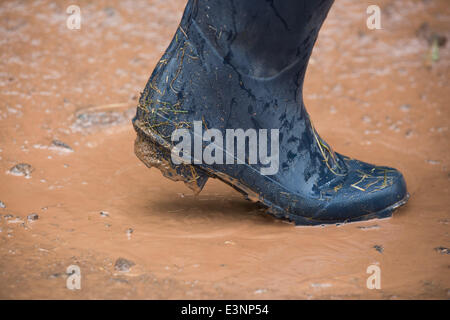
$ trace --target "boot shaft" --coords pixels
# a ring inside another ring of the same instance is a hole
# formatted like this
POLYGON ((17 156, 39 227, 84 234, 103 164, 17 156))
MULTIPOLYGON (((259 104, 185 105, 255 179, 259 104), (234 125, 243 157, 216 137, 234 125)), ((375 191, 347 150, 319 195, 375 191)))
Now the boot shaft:
POLYGON ((224 61, 238 70, 241 74, 259 78, 272 78, 288 68, 296 67, 305 69, 320 28, 334 0, 311 1, 307 0, 190 0, 182 24, 191 25, 198 30, 224 61))

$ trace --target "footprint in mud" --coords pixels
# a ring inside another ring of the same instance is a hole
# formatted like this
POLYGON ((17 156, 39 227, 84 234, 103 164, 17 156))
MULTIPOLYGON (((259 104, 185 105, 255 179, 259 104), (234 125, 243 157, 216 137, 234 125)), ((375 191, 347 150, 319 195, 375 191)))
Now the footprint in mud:
POLYGON ((71 127, 73 132, 91 132, 99 129, 103 129, 120 125, 129 124, 135 113, 136 108, 128 103, 120 103, 116 104, 113 104, 91 107, 80 109, 75 114, 75 120, 71 127))

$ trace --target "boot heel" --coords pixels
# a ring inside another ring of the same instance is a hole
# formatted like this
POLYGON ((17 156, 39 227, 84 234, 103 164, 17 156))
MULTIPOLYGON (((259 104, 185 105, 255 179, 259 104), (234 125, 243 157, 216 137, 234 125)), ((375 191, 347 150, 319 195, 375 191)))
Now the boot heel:
POLYGON ((149 168, 154 167, 160 170, 165 177, 175 181, 182 181, 193 191, 195 195, 199 194, 205 185, 209 177, 203 172, 197 169, 194 165, 184 164, 177 165, 172 162, 171 157, 171 151, 163 147, 154 141, 153 141, 141 133, 138 133, 135 143, 135 153, 140 160, 149 168))

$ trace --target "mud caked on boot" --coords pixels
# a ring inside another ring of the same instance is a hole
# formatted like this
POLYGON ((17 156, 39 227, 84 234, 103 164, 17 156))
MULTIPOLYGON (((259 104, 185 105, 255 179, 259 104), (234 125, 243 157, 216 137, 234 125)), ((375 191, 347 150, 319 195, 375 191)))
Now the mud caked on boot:
POLYGON ((316 132, 303 103, 302 90, 306 67, 320 28, 332 4, 332 0, 311 1, 303 0, 189 0, 179 27, 170 45, 154 70, 140 99, 136 117, 132 120, 137 133, 135 149, 137 155, 148 167, 158 167, 167 178, 183 181, 198 194, 209 177, 217 178, 235 188, 252 200, 259 201, 268 207, 268 212, 280 218, 287 218, 297 224, 308 225, 350 222, 391 216, 393 210, 407 202, 408 196, 403 175, 395 169, 368 164, 336 153, 316 132))

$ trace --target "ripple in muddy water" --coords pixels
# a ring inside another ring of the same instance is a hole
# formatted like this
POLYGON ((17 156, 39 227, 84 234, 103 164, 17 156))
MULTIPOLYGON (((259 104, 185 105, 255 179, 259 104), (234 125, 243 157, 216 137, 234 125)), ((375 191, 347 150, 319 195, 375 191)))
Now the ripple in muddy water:
POLYGON ((135 107, 127 103, 121 103, 117 104, 112 104, 86 108, 79 110, 75 113, 75 120, 70 129, 74 132, 90 133, 96 130, 108 128, 114 126, 129 124, 135 113, 135 107))

